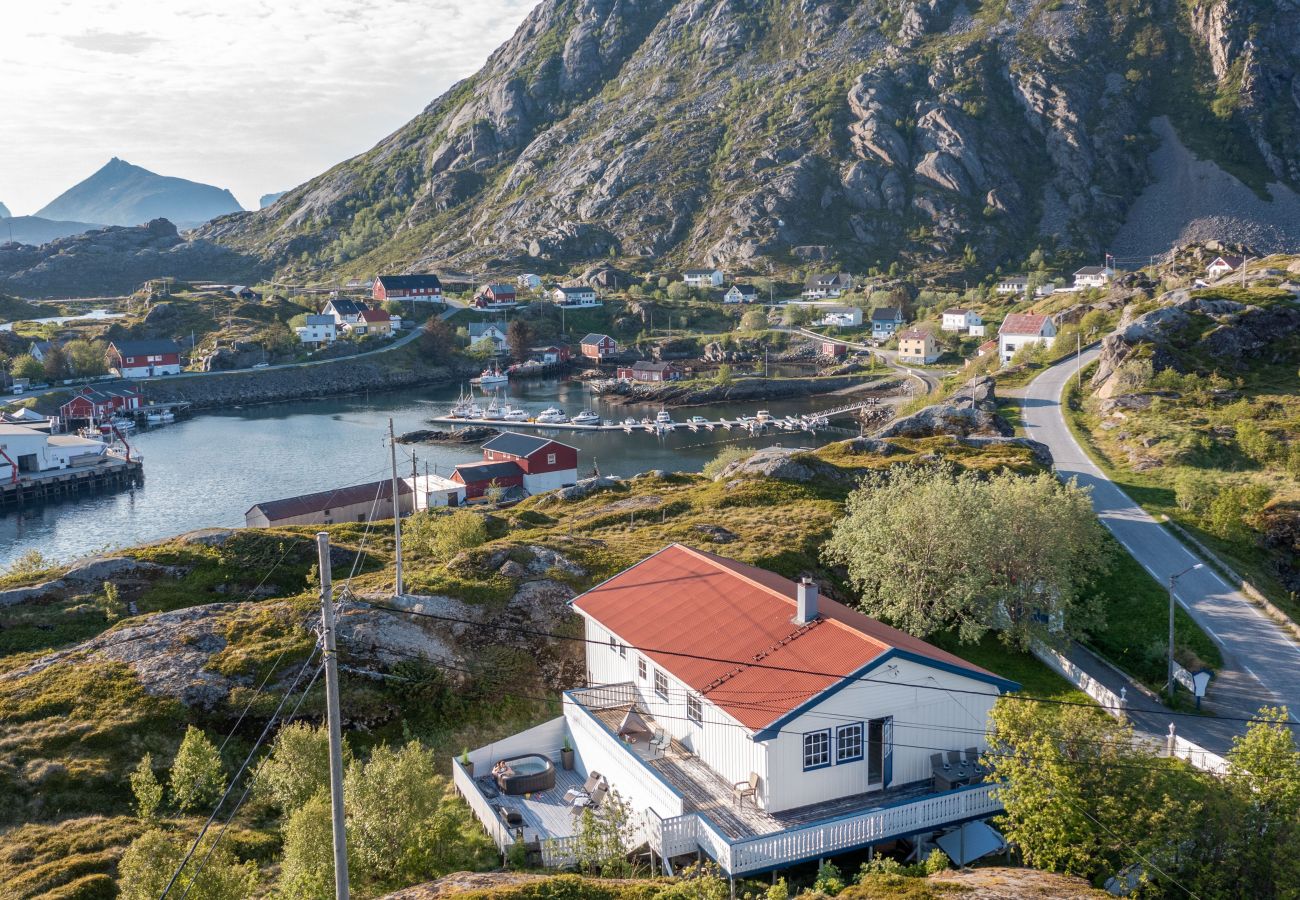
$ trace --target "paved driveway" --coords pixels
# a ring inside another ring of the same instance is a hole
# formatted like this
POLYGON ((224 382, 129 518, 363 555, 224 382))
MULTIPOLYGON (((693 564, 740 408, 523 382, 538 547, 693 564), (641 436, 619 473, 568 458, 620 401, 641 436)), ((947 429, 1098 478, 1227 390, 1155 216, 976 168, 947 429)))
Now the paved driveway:
MULTIPOLYGON (((1221 715, 1250 716, 1263 704, 1285 703, 1295 718, 1300 712, 1300 645, 1207 565, 1179 577, 1175 595, 1178 602, 1221 648, 1226 665, 1211 684, 1206 704, 1221 715)), ((1100 520, 1157 581, 1167 585, 1169 576, 1203 561, 1135 503, 1091 461, 1066 426, 1059 403, 1063 389, 1077 367, 1073 357, 1045 370, 1025 389, 1022 419, 1026 435, 1050 447, 1058 473, 1092 489, 1092 499, 1100 520)), ((1244 731, 1242 723, 1202 723, 1221 736, 1244 731)), ((1082 365, 1086 367, 1100 352, 1096 348, 1083 354, 1082 365)), ((1180 730, 1194 719, 1179 719, 1180 730)))

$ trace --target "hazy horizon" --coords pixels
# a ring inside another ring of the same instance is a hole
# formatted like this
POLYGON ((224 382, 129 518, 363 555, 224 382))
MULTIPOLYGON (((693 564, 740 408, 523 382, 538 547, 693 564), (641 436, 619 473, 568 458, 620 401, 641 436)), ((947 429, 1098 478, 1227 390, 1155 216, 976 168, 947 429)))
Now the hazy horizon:
POLYGON ((152 171, 230 189, 243 207, 256 210, 261 195, 288 190, 369 147, 407 122, 458 79, 473 73, 514 30, 538 0, 279 0, 178 0, 166 4, 120 0, 51 0, 12 8, 0 33, 0 159, 0 199, 15 217, 32 214, 115 157, 152 171))

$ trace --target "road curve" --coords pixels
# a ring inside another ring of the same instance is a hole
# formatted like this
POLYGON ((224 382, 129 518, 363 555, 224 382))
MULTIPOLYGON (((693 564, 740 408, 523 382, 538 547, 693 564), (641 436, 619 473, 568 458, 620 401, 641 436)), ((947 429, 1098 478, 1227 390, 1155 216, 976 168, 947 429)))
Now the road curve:
MULTIPOLYGON (((1028 385, 1023 401, 1022 419, 1026 436, 1049 446, 1059 475, 1092 489, 1092 501, 1100 520, 1159 583, 1168 585, 1169 577, 1201 562, 1202 567, 1180 576, 1176 583, 1176 600, 1220 647, 1226 664, 1211 684, 1206 704, 1219 715, 1251 716, 1264 704, 1286 703, 1294 719, 1300 712, 1300 648, 1287 632, 1270 619, 1132 500, 1093 463, 1066 425, 1060 401, 1064 387, 1080 365, 1086 367, 1100 352, 1096 349, 1085 352, 1079 361, 1072 357, 1045 370, 1028 385)), ((1241 733, 1243 723, 1223 723, 1229 732, 1241 733)))
POLYGON ((938 393, 941 380, 935 374, 903 365, 897 361, 897 351, 885 350, 867 344, 819 334, 817 332, 802 328, 786 328, 781 330, 787 330, 808 337, 841 345, 854 350, 864 350, 880 356, 891 367, 915 378, 924 386, 926 394, 938 393))

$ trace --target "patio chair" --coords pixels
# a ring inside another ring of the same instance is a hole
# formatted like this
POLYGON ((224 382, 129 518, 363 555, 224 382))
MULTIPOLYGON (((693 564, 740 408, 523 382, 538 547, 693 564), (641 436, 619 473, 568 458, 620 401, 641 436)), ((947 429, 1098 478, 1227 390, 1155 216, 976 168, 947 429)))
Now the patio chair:
POLYGON ((662 756, 667 756, 672 742, 672 736, 666 731, 662 730, 651 740, 651 745, 652 751, 656 751, 662 756))
POLYGON ((593 810, 599 808, 609 790, 608 784, 602 781, 589 796, 580 797, 575 800, 572 807, 574 814, 579 814, 581 810, 589 808, 593 810))
POLYGON ((738 782, 733 785, 733 796, 736 802, 738 809, 743 807, 744 798, 748 796, 752 799, 757 807, 757 792, 759 784, 759 777, 757 773, 751 772, 747 781, 743 782, 738 782))
POLYGON ((604 778, 599 772, 593 770, 589 772, 586 780, 581 788, 571 788, 564 794, 563 799, 565 803, 572 804, 581 797, 589 797, 604 778))
POLYGON ((982 775, 986 773, 987 769, 979 762, 979 752, 977 747, 969 747, 964 750, 965 761, 967 765, 974 773, 982 775))

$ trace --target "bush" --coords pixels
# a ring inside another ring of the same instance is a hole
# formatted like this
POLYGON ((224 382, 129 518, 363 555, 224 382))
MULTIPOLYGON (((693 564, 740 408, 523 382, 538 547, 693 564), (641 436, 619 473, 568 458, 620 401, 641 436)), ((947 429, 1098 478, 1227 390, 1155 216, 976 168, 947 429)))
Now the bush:
POLYGON ((138 765, 128 778, 136 801, 137 815, 143 820, 152 820, 163 798, 163 786, 158 780, 153 770, 153 757, 147 752, 140 760, 138 765))
POLYGON ((706 478, 713 479, 717 477, 732 463, 747 459, 754 454, 753 448, 735 447, 729 447, 722 450, 711 460, 704 465, 701 471, 706 478))
POLYGON ((835 896, 844 890, 845 886, 840 870, 832 862, 825 862, 819 867, 812 891, 830 896, 835 896))
POLYGON ((186 811, 209 805, 220 797, 226 787, 226 780, 221 760, 216 748, 203 732, 191 725, 187 729, 173 764, 170 777, 170 793, 172 801, 179 810, 186 811))
POLYGON ((1207 528, 1218 537, 1226 539, 1241 536, 1249 525, 1252 518, 1264 509, 1272 494, 1264 485, 1242 485, 1222 489, 1209 504, 1205 516, 1207 528))
POLYGON ((1277 438, 1253 422, 1247 421, 1236 425, 1236 442, 1242 453, 1253 462, 1262 467, 1283 455, 1283 446, 1277 438))
MULTIPOLYGON (((254 786, 258 796, 274 805, 287 816, 304 805, 314 796, 328 790, 329 776, 328 736, 326 728, 315 728, 305 723, 297 722, 281 728, 275 739, 271 752, 255 769, 254 786)), ((350 761, 349 749, 345 743, 343 750, 344 765, 350 761)))
POLYGON ((421 550, 433 558, 444 562, 451 559, 456 553, 482 545, 488 540, 487 529, 482 517, 470 510, 461 510, 448 514, 440 514, 427 511, 415 514, 407 520, 404 532, 410 546, 417 550, 421 550))
POLYGON ((1202 516, 1217 493, 1216 486, 1205 476, 1196 472, 1185 471, 1179 473, 1175 480, 1175 502, 1180 509, 1197 516, 1202 516))
MULTIPOLYGON (((153 900, 161 895, 188 849, 189 839, 155 829, 136 839, 122 856, 118 872, 119 897, 123 900, 153 900)), ((258 882, 258 872, 254 862, 239 863, 225 847, 219 847, 208 857, 208 845, 201 846, 176 883, 177 888, 203 900, 241 900, 254 895, 258 882), (199 864, 206 856, 206 865, 199 864)))

